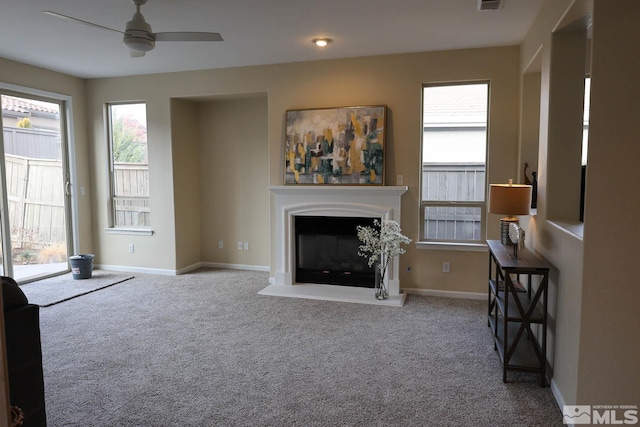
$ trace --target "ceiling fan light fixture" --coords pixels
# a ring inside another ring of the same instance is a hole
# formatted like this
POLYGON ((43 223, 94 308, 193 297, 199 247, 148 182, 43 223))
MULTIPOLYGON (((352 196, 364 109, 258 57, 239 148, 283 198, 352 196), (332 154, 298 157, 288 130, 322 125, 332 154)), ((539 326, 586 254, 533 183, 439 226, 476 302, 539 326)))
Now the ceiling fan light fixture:
POLYGON ((151 26, 147 23, 139 8, 147 2, 147 0, 130 0, 135 5, 136 10, 131 19, 127 22, 125 32, 118 30, 55 12, 49 11, 42 11, 47 14, 59 18, 65 19, 97 28, 123 34, 122 42, 129 50, 131 57, 141 57, 147 52, 155 48, 156 41, 169 42, 223 41, 223 37, 218 33, 185 31, 179 32, 167 32, 153 33, 151 26))
POLYGON ((140 12, 140 5, 146 1, 139 1, 134 3, 137 9, 131 20, 127 22, 125 34, 123 38, 123 42, 125 46, 132 50, 140 52, 146 52, 155 48, 155 40, 152 35, 152 30, 150 25, 145 20, 143 16, 140 12))
POLYGON ((314 38, 313 40, 312 38, 312 43, 319 47, 326 47, 331 41, 332 43, 332 39, 328 38, 314 38))
POLYGON ((139 52, 144 52, 151 51, 155 46, 155 41, 147 38, 131 36, 125 36, 123 42, 126 47, 132 50, 139 52))

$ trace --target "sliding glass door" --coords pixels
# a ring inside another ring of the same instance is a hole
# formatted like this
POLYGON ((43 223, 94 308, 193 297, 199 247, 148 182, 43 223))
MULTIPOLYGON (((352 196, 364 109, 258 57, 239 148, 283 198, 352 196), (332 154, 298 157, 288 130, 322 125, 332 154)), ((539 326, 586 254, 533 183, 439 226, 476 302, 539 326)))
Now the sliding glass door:
POLYGON ((23 282, 68 271, 68 259, 70 242, 69 209, 70 204, 69 175, 67 168, 67 146, 63 102, 57 100, 33 97, 19 93, 0 91, 2 106, 2 158, 0 164, 2 237, 2 274, 12 276, 16 281, 23 282))

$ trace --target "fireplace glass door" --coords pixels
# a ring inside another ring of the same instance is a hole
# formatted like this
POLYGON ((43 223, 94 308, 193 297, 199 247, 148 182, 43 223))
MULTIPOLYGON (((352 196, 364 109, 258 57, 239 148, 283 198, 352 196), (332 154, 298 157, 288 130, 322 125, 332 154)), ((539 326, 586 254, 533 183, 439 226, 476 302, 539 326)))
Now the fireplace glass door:
POLYGON ((367 265, 368 258, 357 255, 360 242, 357 236, 357 225, 372 226, 374 218, 342 217, 299 216, 295 218, 296 258, 296 283, 307 283, 339 285, 365 287, 374 287, 375 270, 367 265))

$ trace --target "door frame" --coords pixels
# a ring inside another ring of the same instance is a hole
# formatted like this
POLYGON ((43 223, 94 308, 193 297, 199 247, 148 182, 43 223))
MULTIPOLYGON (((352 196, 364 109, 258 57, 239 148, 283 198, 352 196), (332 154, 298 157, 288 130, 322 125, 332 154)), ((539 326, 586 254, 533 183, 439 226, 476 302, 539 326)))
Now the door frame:
MULTIPOLYGON (((63 175, 69 184, 69 193, 65 193, 65 214, 68 218, 66 234, 68 256, 77 253, 79 246, 78 197, 75 184, 77 180, 75 147, 73 119, 73 98, 68 95, 6 83, 0 81, 0 92, 7 95, 29 97, 59 104, 61 113, 60 122, 61 127, 60 132, 62 137, 67 143, 62 145, 62 161, 63 175)), ((0 184, 6 189, 4 149, 0 153, 0 184)), ((2 232, 2 236, 9 235, 10 229, 8 215, 2 215, 0 225, 2 232)), ((8 205, 7 192, 3 191, 0 201, 3 213, 8 205)), ((9 240, 1 237, 3 253, 6 258, 9 240)), ((9 269, 4 269, 4 274, 13 277, 13 266, 9 265, 9 269)), ((0 147, 4 147, 3 134, 0 132, 0 147)), ((20 283, 27 283, 26 280, 20 283)))

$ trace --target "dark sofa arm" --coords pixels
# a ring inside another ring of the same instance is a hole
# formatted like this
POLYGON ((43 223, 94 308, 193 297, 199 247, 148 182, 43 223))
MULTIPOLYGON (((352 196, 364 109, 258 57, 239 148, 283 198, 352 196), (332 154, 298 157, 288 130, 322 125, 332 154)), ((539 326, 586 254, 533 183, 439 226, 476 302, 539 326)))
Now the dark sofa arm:
POLYGON ((6 277, 2 277, 2 285, 8 375, 10 401, 12 406, 17 406, 24 412, 24 422, 23 427, 46 427, 46 419, 41 344, 39 310, 37 305, 29 304, 24 294, 13 279, 6 277))
POLYGON ((44 397, 44 385, 39 320, 39 306, 29 304, 4 313, 5 317, 5 326, 10 395, 11 405, 20 407, 24 413, 24 427, 34 426, 46 426, 45 402, 44 397))

